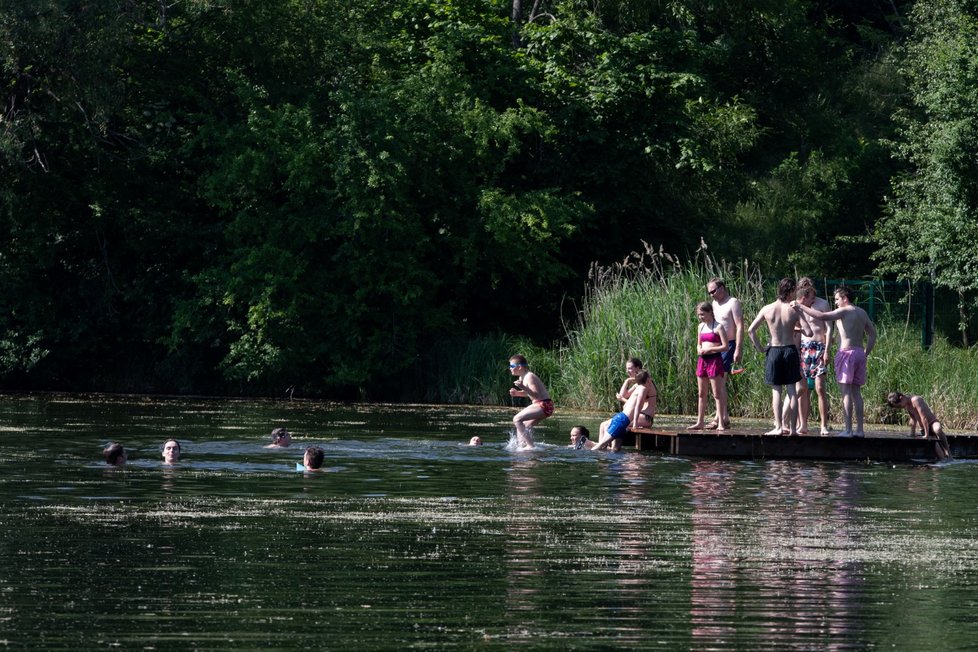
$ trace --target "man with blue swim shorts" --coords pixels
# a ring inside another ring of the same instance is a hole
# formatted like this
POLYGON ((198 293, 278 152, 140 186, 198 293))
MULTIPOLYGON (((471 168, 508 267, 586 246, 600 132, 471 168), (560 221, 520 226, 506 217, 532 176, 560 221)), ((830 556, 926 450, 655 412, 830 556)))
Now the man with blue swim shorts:
MULTIPOLYGON (((713 313, 714 319, 724 331, 728 342, 728 350, 721 353, 721 357, 726 373, 731 373, 735 363, 739 364, 742 360, 743 354, 742 348, 744 336, 743 312, 741 302, 729 294, 724 281, 720 278, 713 278, 707 284, 707 290, 712 300, 713 313)), ((717 415, 717 419, 705 427, 709 429, 716 429, 721 422, 725 428, 729 428, 729 416, 726 412, 721 415, 717 415)), ((721 390, 724 394, 722 405, 729 406, 729 401, 727 397, 728 386, 725 382, 721 390)))
POLYGON ((643 370, 636 374, 632 393, 626 401, 621 411, 600 424, 600 437, 592 450, 599 450, 608 447, 615 451, 620 450, 622 439, 630 424, 637 423, 638 417, 643 407, 647 403, 652 383, 649 373, 643 370))

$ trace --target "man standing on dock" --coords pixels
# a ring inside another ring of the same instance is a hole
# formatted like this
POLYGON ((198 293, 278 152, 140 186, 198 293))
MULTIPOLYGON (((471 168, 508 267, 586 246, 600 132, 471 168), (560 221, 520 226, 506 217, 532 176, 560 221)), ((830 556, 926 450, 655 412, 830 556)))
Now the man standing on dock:
MULTIPOLYGON (((828 422, 828 403, 826 381, 832 334, 832 323, 802 313, 803 318, 808 322, 813 334, 812 338, 802 337, 800 353, 802 361, 802 379, 798 386, 799 420, 799 433, 807 434, 809 416, 811 409, 811 394, 808 383, 809 378, 813 379, 814 389, 817 396, 820 420, 820 435, 829 435, 828 422)), ((809 277, 803 277, 798 281, 797 296, 798 302, 824 313, 832 308, 826 300, 816 295, 813 282, 809 277)))
POLYGON ((835 371, 843 401, 843 411, 845 430, 838 436, 845 437, 864 437, 864 405, 860 387, 866 383, 866 361, 875 344, 877 333, 874 325, 865 311, 853 304, 853 291, 846 286, 839 286, 834 293, 836 309, 829 312, 818 311, 795 301, 795 309, 817 319, 839 322, 840 347, 835 357, 835 371), (852 430, 854 414, 856 423, 856 431, 852 430), (863 346, 865 334, 865 349, 863 346))
POLYGON ((799 312, 792 307, 796 281, 790 278, 784 278, 779 282, 777 300, 763 307, 748 329, 748 334, 755 348, 766 355, 765 372, 765 382, 772 387, 772 404, 775 428, 766 434, 770 435, 779 434, 797 435, 797 403, 796 384, 801 378, 801 364, 799 352, 794 339, 795 329, 799 328, 804 336, 812 337, 812 331, 799 312), (756 334, 760 324, 766 321, 771 339, 766 348, 762 348, 756 334), (782 387, 787 394, 789 405, 787 412, 787 423, 784 423, 781 406, 782 387))
MULTIPOLYGON (((721 354, 725 371, 729 375, 732 371, 734 363, 740 363, 743 356, 742 346, 744 334, 743 313, 741 302, 736 298, 730 295, 723 280, 717 277, 710 280, 707 284, 707 290, 712 299, 713 315, 726 335, 729 349, 721 354)), ((724 383, 722 389, 723 395, 724 414, 718 414, 715 421, 706 428, 715 429, 722 424, 724 428, 730 428, 729 415, 729 401, 727 395, 729 383, 724 383)))

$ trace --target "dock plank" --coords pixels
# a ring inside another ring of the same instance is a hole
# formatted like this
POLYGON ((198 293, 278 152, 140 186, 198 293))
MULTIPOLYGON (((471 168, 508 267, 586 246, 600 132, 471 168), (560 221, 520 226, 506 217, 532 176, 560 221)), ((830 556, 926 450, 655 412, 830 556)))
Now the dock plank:
MULTIPOLYGON (((645 451, 654 451, 670 455, 696 457, 761 460, 776 459, 905 462, 936 459, 934 441, 897 435, 887 432, 867 432, 864 438, 847 438, 836 436, 802 435, 797 436, 769 435, 761 431, 736 430, 719 433, 715 431, 684 431, 643 428, 633 430, 635 449, 645 451)), ((978 458, 978 435, 953 435, 948 437, 953 458, 978 458)))

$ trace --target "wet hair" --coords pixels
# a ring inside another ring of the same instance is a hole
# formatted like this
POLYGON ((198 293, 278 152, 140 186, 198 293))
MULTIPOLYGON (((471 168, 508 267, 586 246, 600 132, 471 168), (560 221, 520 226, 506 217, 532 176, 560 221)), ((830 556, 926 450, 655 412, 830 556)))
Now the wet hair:
POLYGON ((585 426, 581 425, 576 425, 571 430, 572 436, 576 431, 580 434, 580 438, 576 441, 575 445, 575 449, 579 450, 584 448, 584 442, 589 439, 589 430, 585 426))
POLYGON ((788 278, 783 278, 778 285, 778 299, 782 301, 788 301, 794 292, 796 285, 794 279, 788 278))
POLYGON ((125 454, 125 450, 122 444, 114 442, 105 447, 103 453, 106 463, 113 465, 119 464, 125 454))
POLYGON ((325 452, 322 448, 315 446, 306 447, 304 458, 307 457, 309 461, 308 466, 312 469, 317 469, 321 468, 325 456, 325 452))
POLYGON ((889 393, 887 397, 887 402, 889 406, 894 408, 898 407, 898 404, 906 397, 903 393, 896 391, 889 393))
POLYGON ((182 449, 180 444, 178 440, 174 439, 168 439, 163 442, 163 449, 165 449, 167 443, 171 442, 171 441, 175 443, 178 452, 182 452, 182 449))
POLYGON ((526 357, 520 354, 516 354, 509 358, 510 362, 514 362, 521 365, 529 367, 526 357))
POLYGON ((702 312, 707 312, 712 314, 714 311, 711 303, 705 301, 697 304, 697 313, 702 312))
POLYGON ((280 439, 285 437, 286 435, 291 436, 291 433, 285 428, 275 428, 271 433, 271 437, 273 441, 277 441, 280 439))
POLYGON ((643 370, 636 374, 635 379, 635 385, 643 385, 647 383, 650 377, 650 375, 647 371, 643 370))
POLYGON ((627 360, 627 362, 632 364, 636 369, 643 369, 643 364, 640 359, 636 357, 632 357, 627 360))
POLYGON ((840 285, 835 289, 834 294, 845 296, 850 303, 853 303, 854 295, 852 289, 844 285, 840 285))
POLYGON ((578 431, 583 439, 588 439, 590 434, 588 428, 582 425, 577 425, 571 428, 571 434, 574 434, 574 431, 578 431))

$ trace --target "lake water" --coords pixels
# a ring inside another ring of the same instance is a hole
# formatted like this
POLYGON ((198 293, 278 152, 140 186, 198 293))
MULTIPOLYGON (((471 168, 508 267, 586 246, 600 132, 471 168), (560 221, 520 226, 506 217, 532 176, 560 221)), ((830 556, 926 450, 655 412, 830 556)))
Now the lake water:
POLYGON ((516 454, 505 449, 513 408, 422 406, 8 396, 0 400, 0 645, 13 649, 488 649, 580 649, 623 648, 677 650, 974 649, 978 642, 978 512, 978 465, 964 462, 946 466, 690 460, 630 451, 594 454, 566 449, 567 431, 578 421, 596 430, 600 415, 560 412, 537 429, 540 450, 516 454), (294 469, 310 443, 327 449, 326 473, 303 473, 294 469), (130 465, 112 470, 101 463, 101 448, 116 439, 130 449, 130 465), (172 469, 159 464, 161 443, 172 436, 183 444, 183 460, 172 469), (270 430, 283 425, 295 434, 290 449, 264 450, 270 430), (487 444, 477 448, 464 445, 477 433, 487 444))

